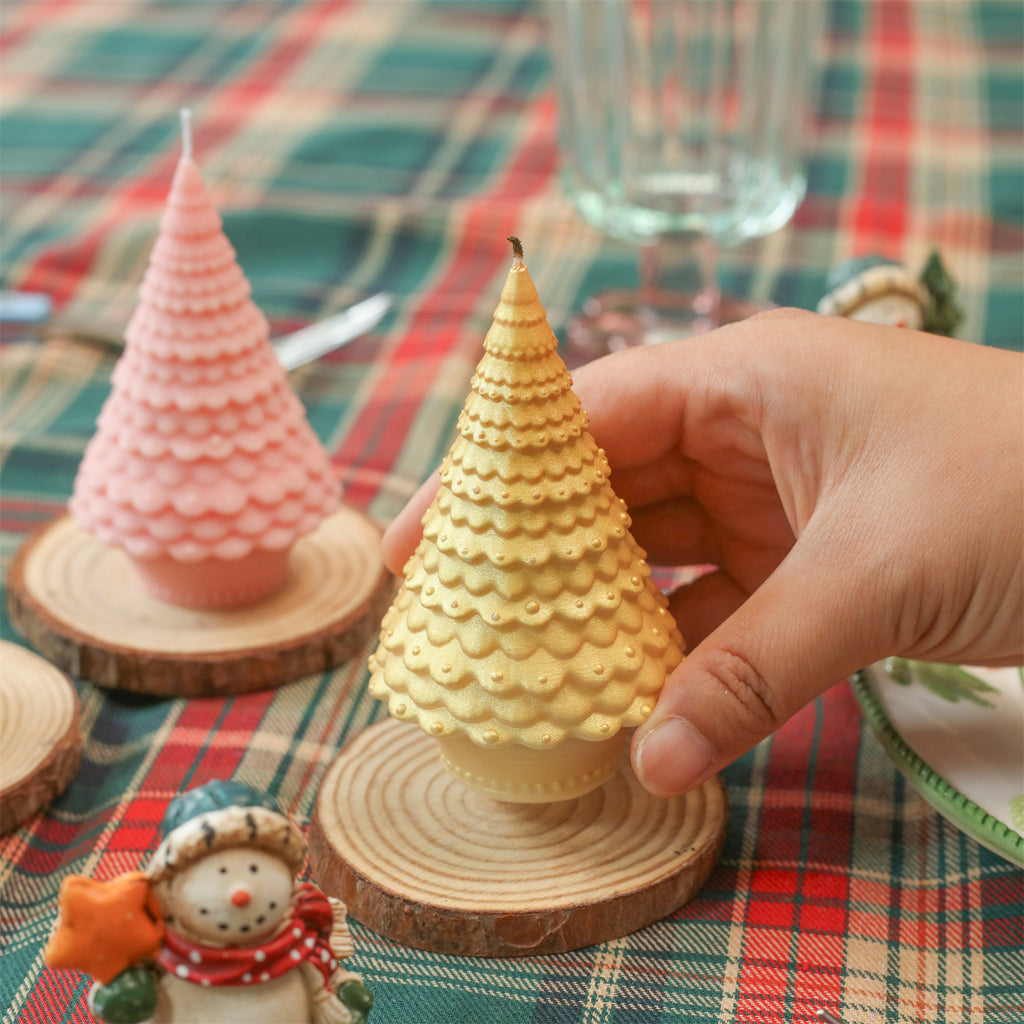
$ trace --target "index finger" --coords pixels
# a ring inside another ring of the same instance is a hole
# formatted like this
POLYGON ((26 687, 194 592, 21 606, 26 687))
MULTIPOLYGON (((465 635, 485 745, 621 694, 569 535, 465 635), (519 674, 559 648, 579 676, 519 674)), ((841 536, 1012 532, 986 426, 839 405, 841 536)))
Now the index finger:
POLYGON ((604 449, 615 474, 641 467, 653 467, 674 450, 686 458, 718 457, 721 451, 750 451, 757 449, 762 399, 756 370, 767 354, 767 340, 786 332, 791 311, 774 310, 696 337, 628 349, 588 364, 574 374, 574 389, 590 419, 591 434, 604 449))

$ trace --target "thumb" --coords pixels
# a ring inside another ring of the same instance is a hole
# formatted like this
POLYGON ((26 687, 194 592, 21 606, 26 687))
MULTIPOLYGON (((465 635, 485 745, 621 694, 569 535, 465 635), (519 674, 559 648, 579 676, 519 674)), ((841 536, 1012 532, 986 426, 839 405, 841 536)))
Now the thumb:
POLYGON ((870 635, 880 613, 869 574, 832 571, 812 556, 802 538, 773 574, 731 615, 692 650, 667 679, 655 711, 634 735, 632 751, 634 769, 643 785, 656 796, 673 796, 692 789, 771 734, 797 711, 842 678, 889 652, 883 639, 870 635))

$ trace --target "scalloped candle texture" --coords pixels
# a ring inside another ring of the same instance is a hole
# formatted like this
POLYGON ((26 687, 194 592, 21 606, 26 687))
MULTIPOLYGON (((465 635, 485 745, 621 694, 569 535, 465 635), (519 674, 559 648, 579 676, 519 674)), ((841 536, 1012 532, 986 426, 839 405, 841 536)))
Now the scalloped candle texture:
POLYGON ((126 348, 112 375, 112 388, 76 476, 70 510, 77 523, 105 543, 122 547, 133 559, 195 564, 218 560, 233 562, 264 552, 283 552, 340 505, 340 487, 326 451, 310 427, 303 406, 291 388, 271 346, 267 322, 250 297, 250 289, 192 158, 183 157, 178 164, 134 314, 126 329, 126 348))
POLYGON ((587 423, 525 264, 517 257, 509 273, 458 427, 459 434, 442 466, 440 490, 424 518, 424 536, 405 569, 405 582, 383 621, 379 646, 371 660, 370 690, 398 718, 416 722, 435 737, 465 736, 484 749, 517 744, 540 750, 574 739, 602 741, 642 722, 651 712, 666 676, 683 657, 682 639, 639 547, 630 533, 628 512, 609 484, 607 458, 588 432, 587 423))

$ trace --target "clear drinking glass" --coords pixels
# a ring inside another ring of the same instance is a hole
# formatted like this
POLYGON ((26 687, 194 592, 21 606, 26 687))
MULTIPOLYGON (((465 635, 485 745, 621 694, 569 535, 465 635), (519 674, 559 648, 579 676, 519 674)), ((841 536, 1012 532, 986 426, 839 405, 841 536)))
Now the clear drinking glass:
POLYGON ((720 295, 716 282, 716 249, 773 232, 788 221, 805 194, 802 142, 814 84, 821 15, 819 0, 549 0, 550 47, 559 105, 559 142, 563 185, 584 217, 606 234, 639 246, 639 290, 609 292, 592 298, 569 328, 569 345, 579 356, 592 357, 614 349, 695 333, 751 313, 754 305, 720 295))

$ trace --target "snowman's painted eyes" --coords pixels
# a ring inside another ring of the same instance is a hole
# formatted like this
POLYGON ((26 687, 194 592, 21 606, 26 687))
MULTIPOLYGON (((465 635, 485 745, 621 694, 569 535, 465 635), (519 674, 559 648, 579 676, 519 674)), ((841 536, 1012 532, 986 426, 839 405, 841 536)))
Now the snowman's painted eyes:
POLYGON ((253 863, 249 865, 249 871, 252 873, 258 873, 259 869, 258 864, 253 863))
POLYGON ((203 916, 208 916, 209 912, 208 908, 200 907, 199 910, 199 914, 203 916))
POLYGON ((220 874, 227 874, 228 870, 227 867, 223 866, 218 869, 220 874))

